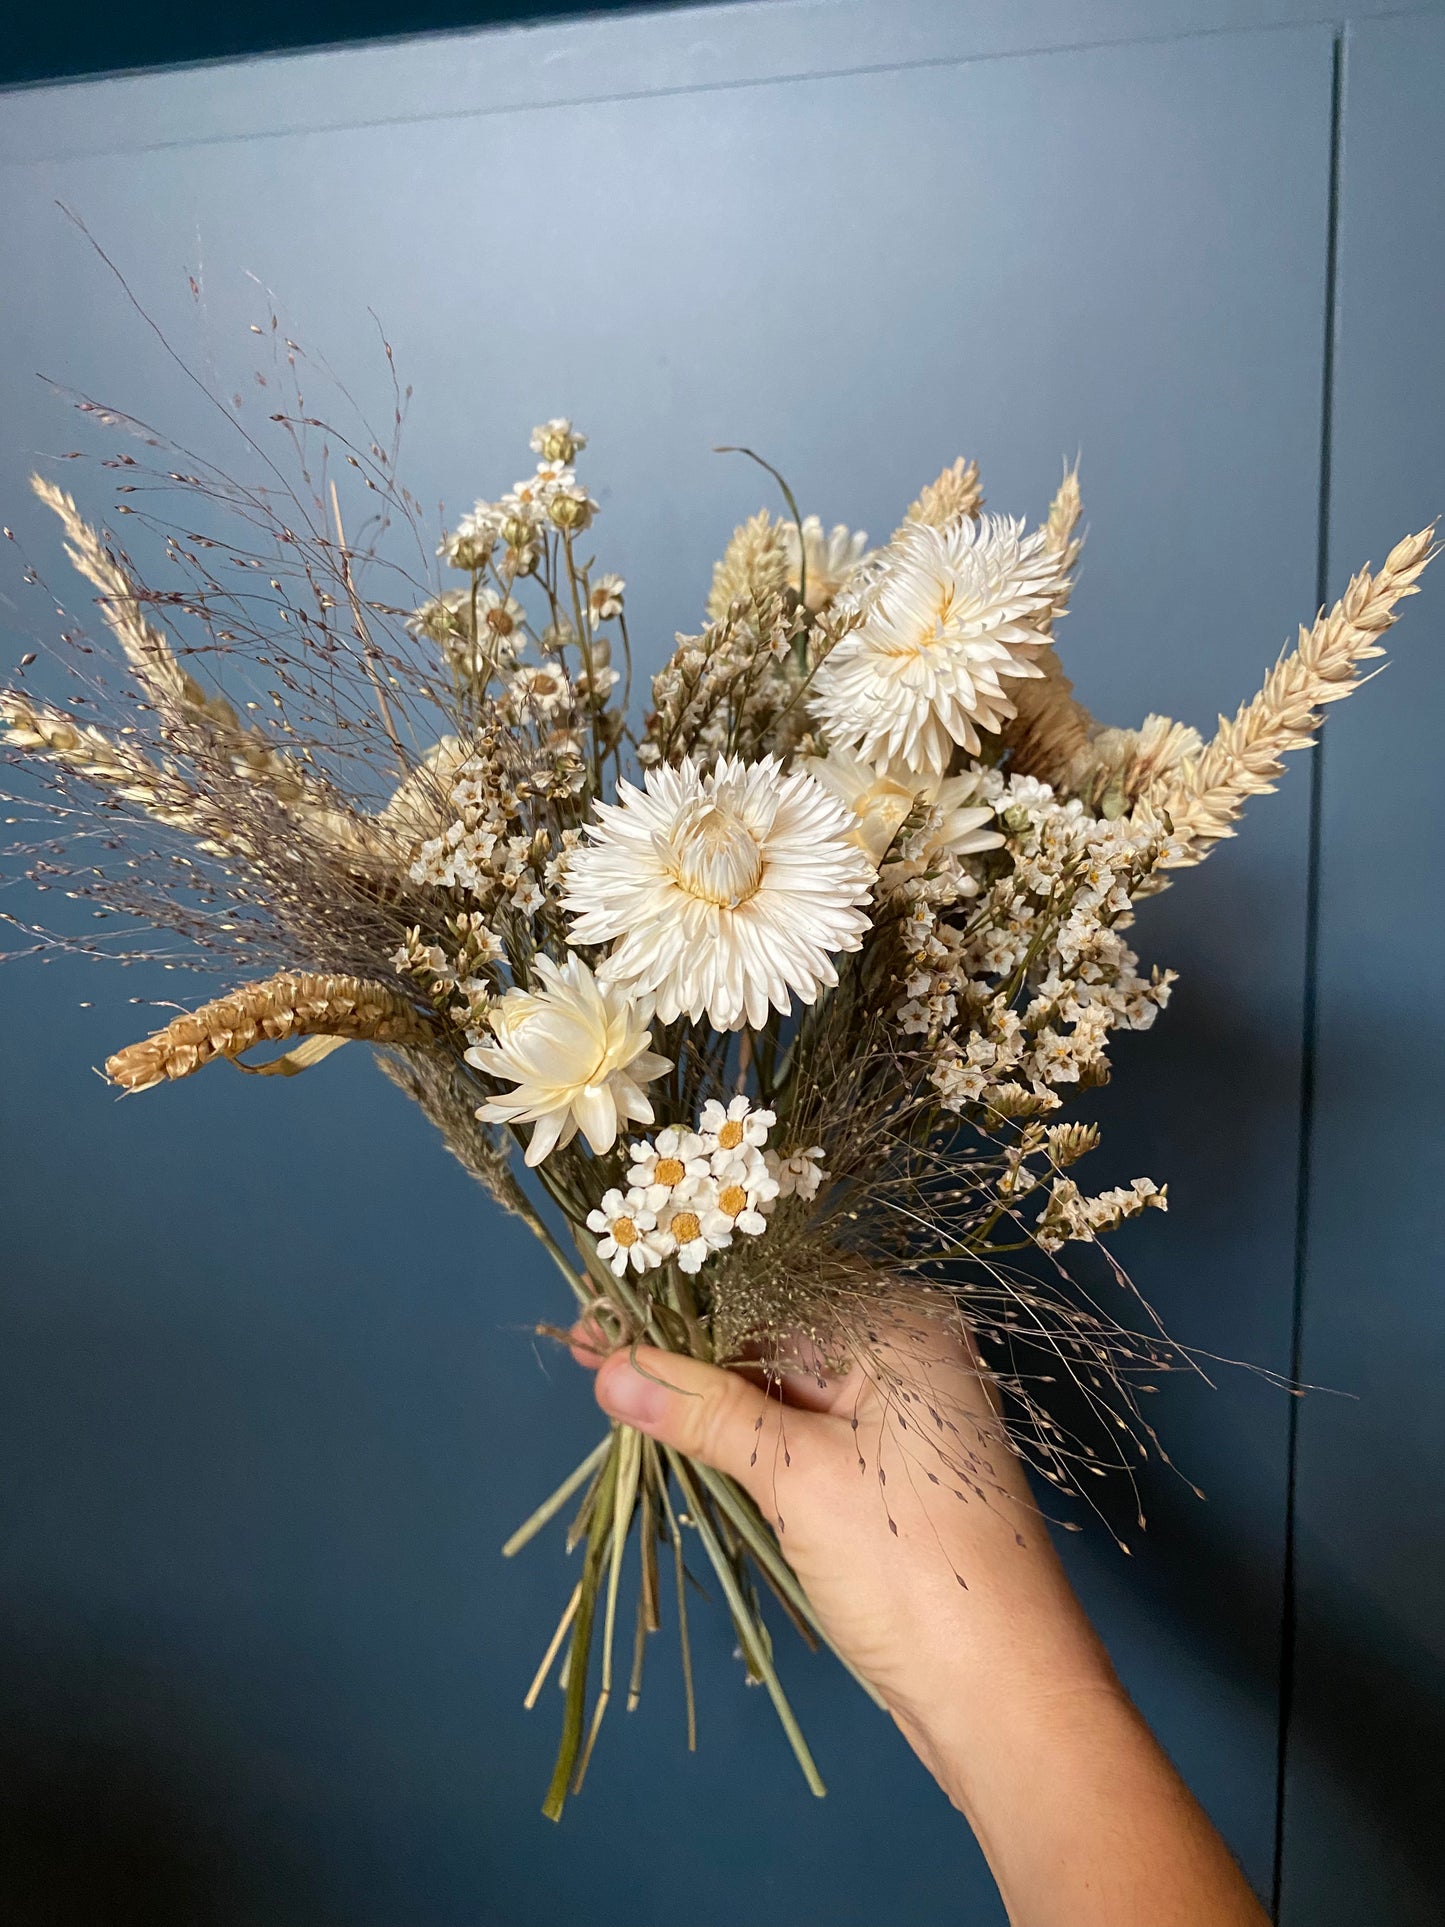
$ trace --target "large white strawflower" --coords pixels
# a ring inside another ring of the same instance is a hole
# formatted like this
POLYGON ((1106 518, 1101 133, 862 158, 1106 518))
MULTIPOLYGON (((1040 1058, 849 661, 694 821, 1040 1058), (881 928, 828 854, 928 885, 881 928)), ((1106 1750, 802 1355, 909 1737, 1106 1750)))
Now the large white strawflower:
POLYGON ((751 766, 725 757, 705 776, 687 759, 678 767, 647 770, 645 790, 620 781, 617 805, 597 805, 598 821, 568 863, 564 904, 575 916, 573 942, 616 945, 598 969, 600 980, 650 1000, 661 1022, 704 1015, 720 1030, 763 1025, 771 1005, 787 1015, 791 992, 810 1005, 823 987, 838 982, 831 955, 858 949, 870 919, 863 909, 874 880, 874 866, 848 839, 849 819, 841 804, 803 770, 784 772, 772 755, 751 766))
POLYGON ((1005 839, 997 829, 994 806, 978 801, 978 776, 969 773, 947 778, 881 772, 852 750, 835 746, 825 758, 810 758, 805 765, 818 781, 834 793, 851 813, 850 837, 877 865, 882 863, 907 818, 920 805, 930 814, 924 841, 928 854, 975 855, 1001 846, 1005 839))
POLYGON ((533 1167, 581 1131, 595 1153, 610 1151, 624 1121, 652 1122, 654 1109, 641 1087, 672 1068, 671 1061, 648 1050, 651 1035, 624 993, 598 982, 582 959, 572 955, 560 966, 540 955, 533 968, 543 987, 540 992, 509 991, 487 1014, 496 1041, 467 1049, 466 1060, 492 1077, 517 1085, 511 1095, 481 1105, 477 1116, 490 1123, 530 1122, 533 1127, 524 1162, 533 1167))
POLYGON ((1027 653, 1048 641, 1044 626, 1065 582, 1064 556, 1048 550, 1046 529, 1025 536, 1021 520, 988 516, 957 519, 943 528, 907 523, 880 557, 862 595, 863 622, 841 640, 817 671, 811 707, 833 743, 853 747, 869 762, 941 777, 957 745, 977 754, 980 730, 995 731, 1016 712, 1003 687, 1004 679, 1041 675, 1027 653))

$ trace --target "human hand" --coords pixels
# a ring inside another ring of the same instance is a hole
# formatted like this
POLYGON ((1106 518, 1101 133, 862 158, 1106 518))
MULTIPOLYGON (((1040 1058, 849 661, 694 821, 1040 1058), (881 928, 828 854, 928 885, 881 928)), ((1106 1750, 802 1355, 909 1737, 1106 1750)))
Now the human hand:
POLYGON ((1266 1918, 1225 1847, 1130 1703, 1067 1581, 998 1415, 987 1377, 963 1328, 900 1329, 894 1344, 908 1348, 900 1380, 921 1395, 906 1405, 880 1386, 889 1369, 833 1375, 797 1369, 766 1390, 756 1375, 641 1346, 611 1351, 587 1324, 573 1330, 573 1356, 596 1373, 596 1398, 608 1415, 739 1481, 771 1522, 830 1642, 879 1693, 909 1742, 974 1828, 1016 1927, 1260 1927, 1266 1918), (930 1407, 953 1427, 941 1454, 919 1423, 930 1407))

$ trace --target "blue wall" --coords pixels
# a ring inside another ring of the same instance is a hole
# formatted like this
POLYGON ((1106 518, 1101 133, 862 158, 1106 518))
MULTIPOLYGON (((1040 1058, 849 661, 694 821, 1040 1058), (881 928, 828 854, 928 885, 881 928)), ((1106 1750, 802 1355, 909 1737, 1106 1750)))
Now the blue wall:
MULTIPOLYGON (((0 101, 0 423, 4 514, 59 584, 64 568, 23 474, 78 433, 35 369, 228 450, 54 202, 76 208, 180 347, 243 379, 263 284, 278 290, 290 326, 385 407, 369 303, 414 384, 410 484, 453 505, 512 480, 532 421, 567 410, 592 434, 602 552, 625 576, 648 668, 695 618, 713 554, 758 487, 711 445, 747 441, 783 465, 808 509, 885 534, 919 483, 960 451, 978 455, 995 505, 1040 512, 1066 455, 1082 447, 1090 547, 1063 645, 1083 698, 1112 721, 1160 708, 1208 728, 1348 569, 1440 505, 1440 18, 1330 20, 1285 1, 994 7, 771 1, 77 85, 0 101)), ((555 1831, 536 1815, 557 1709, 519 1704, 568 1582, 555 1546, 503 1566, 498 1544, 595 1435, 587 1393, 528 1336, 564 1306, 525 1236, 472 1189, 358 1052, 293 1082, 211 1075, 118 1108, 88 1068, 150 1021, 129 999, 190 998, 188 979, 62 964, 6 968, 0 1010, 5 1263, 0 1305, 0 1910, 22 1920, 547 1927, 559 1919, 717 1927, 745 1908, 811 1924, 1001 1917, 968 1834, 884 1721, 823 1661, 790 1655, 788 1677, 832 1792, 814 1805, 715 1621, 702 1614, 701 1754, 686 1756, 670 1655, 658 1652, 643 1710, 604 1733, 588 1790, 555 1831)), ((1149 908, 1141 948, 1183 973, 1166 1021, 1120 1054, 1099 1174, 1168 1179, 1174 1210, 1129 1234, 1120 1253, 1181 1339, 1360 1394, 1295 1403, 1243 1370, 1165 1390, 1157 1423, 1207 1505, 1165 1476, 1145 1491, 1151 1529, 1126 1563, 1097 1532, 1068 1547, 1127 1681, 1263 1891, 1295 1922, 1434 1920, 1445 1892, 1430 1828, 1442 1735, 1435 1230, 1427 1211, 1433 1024, 1434 587, 1411 608, 1394 670, 1332 722, 1316 805, 1306 764, 1207 866, 1149 908)), ((48 616, 8 579, 10 650, 48 616)))

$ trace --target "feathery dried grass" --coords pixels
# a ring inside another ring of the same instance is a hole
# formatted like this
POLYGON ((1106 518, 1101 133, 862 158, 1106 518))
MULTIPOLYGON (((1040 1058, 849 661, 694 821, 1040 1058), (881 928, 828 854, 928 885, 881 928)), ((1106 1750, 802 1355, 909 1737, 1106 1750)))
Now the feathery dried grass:
POLYGON ((110 1057, 105 1065, 106 1077, 130 1093, 189 1076, 219 1057, 236 1058, 258 1043, 317 1036, 378 1043, 422 1046, 434 1039, 434 1029, 410 1004, 386 985, 351 977, 288 971, 244 987, 177 1018, 160 1031, 110 1057))
POLYGON ((476 1117, 478 1105, 485 1093, 453 1058, 431 1050, 396 1049, 378 1053, 377 1062, 384 1075, 417 1105, 438 1132, 451 1157, 510 1214, 526 1218, 532 1215, 512 1169, 509 1145, 476 1117))
POLYGON ((1377 574, 1363 569, 1352 578, 1341 599, 1308 630, 1301 627, 1296 648, 1279 659, 1258 695, 1228 719, 1221 717, 1217 734, 1197 757, 1188 758, 1163 780, 1144 792, 1144 799, 1171 820, 1181 847, 1167 859, 1166 868, 1186 867, 1200 862, 1217 842, 1234 834, 1232 826, 1251 796, 1272 792, 1288 752, 1310 745, 1322 719, 1323 706, 1349 695, 1361 683, 1360 665, 1384 654, 1378 642, 1396 620, 1395 605, 1417 592, 1418 578, 1435 553, 1433 524, 1396 545, 1377 574))

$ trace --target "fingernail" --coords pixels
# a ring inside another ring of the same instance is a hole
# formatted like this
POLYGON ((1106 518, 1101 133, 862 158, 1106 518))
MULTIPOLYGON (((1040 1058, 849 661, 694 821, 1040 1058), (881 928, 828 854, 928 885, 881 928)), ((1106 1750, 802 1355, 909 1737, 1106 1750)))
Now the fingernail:
POLYGON ((614 1418, 645 1431, 658 1427, 665 1419, 669 1398, 668 1389, 636 1369, 629 1356, 619 1355, 603 1367, 597 1383, 597 1396, 604 1409, 614 1418))

